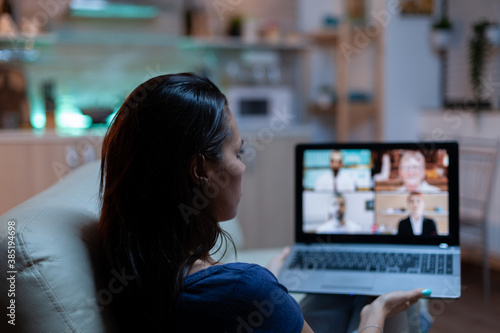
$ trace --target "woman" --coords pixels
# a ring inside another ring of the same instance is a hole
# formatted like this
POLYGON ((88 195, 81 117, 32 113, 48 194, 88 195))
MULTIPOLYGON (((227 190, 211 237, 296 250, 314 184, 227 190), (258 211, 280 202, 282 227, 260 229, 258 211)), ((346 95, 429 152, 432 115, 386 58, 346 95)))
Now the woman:
POLYGON ((425 180, 426 174, 426 164, 424 155, 419 151, 406 150, 401 157, 398 170, 400 178, 403 182, 403 185, 396 190, 400 192, 420 192, 424 193, 429 192, 439 192, 440 190, 438 187, 431 185, 425 180))
MULTIPOLYGON (((298 304, 288 295, 286 290, 267 269, 255 265, 236 263, 222 265, 211 258, 210 251, 219 237, 231 241, 218 224, 235 216, 241 193, 241 181, 245 168, 240 159, 242 152, 242 142, 235 119, 227 106, 226 98, 212 82, 205 78, 190 74, 157 76, 142 84, 134 90, 119 110, 104 140, 101 167, 101 187, 102 207, 99 229, 101 240, 111 266, 109 271, 115 270, 130 277, 128 286, 114 296, 112 305, 124 320, 120 322, 121 330, 192 332, 313 332, 304 320, 298 304)), ((380 332, 387 317, 405 309, 423 295, 419 289, 411 292, 398 292, 382 296, 362 309, 360 329, 363 333, 380 332)))

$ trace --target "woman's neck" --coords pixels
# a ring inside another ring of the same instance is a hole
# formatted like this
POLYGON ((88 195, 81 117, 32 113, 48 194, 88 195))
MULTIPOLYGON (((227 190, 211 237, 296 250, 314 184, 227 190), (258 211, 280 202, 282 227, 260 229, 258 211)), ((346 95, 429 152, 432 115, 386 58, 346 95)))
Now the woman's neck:
POLYGON ((194 262, 190 269, 188 273, 188 275, 192 274, 207 268, 214 265, 221 264, 217 262, 210 257, 206 258, 208 259, 199 259, 194 262))

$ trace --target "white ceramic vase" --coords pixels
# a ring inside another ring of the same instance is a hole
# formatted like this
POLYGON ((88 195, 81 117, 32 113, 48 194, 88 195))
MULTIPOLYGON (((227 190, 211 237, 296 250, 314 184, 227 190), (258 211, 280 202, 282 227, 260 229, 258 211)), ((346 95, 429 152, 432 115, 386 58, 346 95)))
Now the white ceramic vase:
POLYGON ((487 27, 485 33, 486 38, 491 44, 496 46, 500 44, 500 26, 498 25, 491 25, 487 27))
POLYGON ((431 37, 430 35, 432 47, 433 46, 436 50, 441 51, 446 50, 450 44, 451 36, 451 31, 447 29, 433 29, 431 32, 431 37))

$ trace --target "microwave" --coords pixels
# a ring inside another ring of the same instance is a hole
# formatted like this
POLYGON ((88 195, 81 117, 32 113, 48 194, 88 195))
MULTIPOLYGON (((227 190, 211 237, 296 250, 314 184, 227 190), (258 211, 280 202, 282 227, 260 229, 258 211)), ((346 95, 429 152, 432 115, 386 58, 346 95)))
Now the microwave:
POLYGON ((238 122, 240 126, 262 126, 269 125, 270 121, 279 113, 293 113, 293 99, 291 91, 288 87, 282 86, 238 86, 229 88, 227 94, 229 107, 238 122))

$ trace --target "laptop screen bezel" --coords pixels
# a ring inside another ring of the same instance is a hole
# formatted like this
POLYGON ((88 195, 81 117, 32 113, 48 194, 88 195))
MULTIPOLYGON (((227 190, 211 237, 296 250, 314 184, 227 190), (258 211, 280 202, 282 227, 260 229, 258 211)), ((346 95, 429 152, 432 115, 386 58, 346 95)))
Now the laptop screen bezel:
POLYGON ((446 244, 450 246, 459 246, 459 186, 458 182, 459 176, 459 169, 458 142, 387 142, 385 143, 337 143, 297 144, 295 151, 295 234, 296 242, 308 244, 315 243, 356 243, 389 244, 434 245, 446 244), (406 237, 394 235, 368 235, 356 234, 352 235, 340 234, 324 234, 304 233, 303 228, 303 182, 304 160, 304 151, 313 149, 325 149, 329 150, 352 149, 386 150, 401 149, 428 151, 443 149, 447 151, 449 159, 448 171, 449 229, 449 234, 446 236, 416 236, 406 237))

